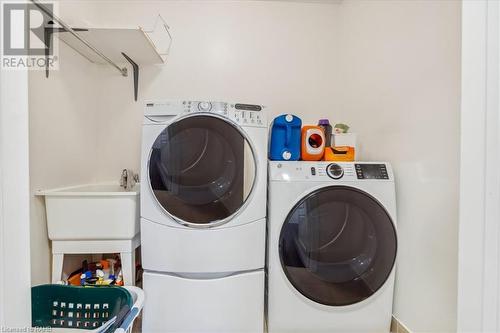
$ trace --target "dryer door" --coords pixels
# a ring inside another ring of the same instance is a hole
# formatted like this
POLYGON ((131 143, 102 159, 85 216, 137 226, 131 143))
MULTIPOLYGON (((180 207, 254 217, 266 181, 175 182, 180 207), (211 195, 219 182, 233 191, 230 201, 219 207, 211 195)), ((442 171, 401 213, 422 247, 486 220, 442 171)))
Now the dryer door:
POLYGON ((208 226, 222 224, 238 213, 245 204, 254 186, 256 174, 256 163, 252 147, 244 133, 235 125, 216 115, 196 114, 181 119, 171 124, 163 130, 154 143, 149 158, 148 172, 151 189, 161 209, 180 223, 191 226, 208 226))
POLYGON ((324 305, 339 306, 354 304, 363 301, 375 293, 387 280, 394 266, 397 248, 397 240, 394 225, 388 213, 376 199, 361 190, 344 186, 333 186, 317 190, 301 200, 288 215, 280 233, 279 249, 282 266, 287 277, 294 287, 307 298, 324 305))

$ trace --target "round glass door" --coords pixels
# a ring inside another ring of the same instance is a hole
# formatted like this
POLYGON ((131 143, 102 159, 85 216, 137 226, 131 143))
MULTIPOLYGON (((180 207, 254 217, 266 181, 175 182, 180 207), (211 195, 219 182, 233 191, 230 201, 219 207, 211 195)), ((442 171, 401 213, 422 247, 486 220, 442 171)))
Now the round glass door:
POLYGON ((236 126, 216 116, 204 115, 197 115, 184 118, 171 124, 163 130, 154 143, 151 151, 149 163, 149 179, 152 191, 163 210, 181 223, 197 226, 219 224, 238 212, 245 203, 253 188, 256 175, 256 164, 253 150, 246 137, 236 126))
POLYGON ((389 215, 377 200, 363 191, 344 186, 325 187, 310 194, 299 202, 289 214, 282 228, 279 243, 280 258, 285 274, 294 287, 306 297, 318 303, 333 306, 342 306, 361 302, 375 293, 387 280, 395 263, 397 247, 396 231, 389 215))

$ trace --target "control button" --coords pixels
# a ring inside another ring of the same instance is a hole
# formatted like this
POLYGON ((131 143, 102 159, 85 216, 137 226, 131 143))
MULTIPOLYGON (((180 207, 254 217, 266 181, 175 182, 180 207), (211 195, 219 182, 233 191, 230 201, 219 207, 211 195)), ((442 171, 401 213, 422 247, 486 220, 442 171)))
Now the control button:
POLYGON ((316 174, 316 168, 315 167, 311 167, 311 175, 315 176, 316 174))
POLYGON ((212 104, 208 102, 202 102, 198 103, 198 108, 200 111, 204 111, 207 112, 211 110, 212 108, 212 104))
POLYGON ((339 179, 343 177, 344 172, 343 168, 339 165, 335 163, 334 163, 327 165, 327 169, 326 171, 328 176, 333 179, 339 179))
POLYGON ((282 156, 284 160, 290 160, 291 157, 291 153, 288 151, 284 151, 286 152, 283 152, 282 156))
POLYGON ((288 122, 292 122, 293 120, 293 115, 289 114, 288 113, 285 117, 285 120, 288 122))

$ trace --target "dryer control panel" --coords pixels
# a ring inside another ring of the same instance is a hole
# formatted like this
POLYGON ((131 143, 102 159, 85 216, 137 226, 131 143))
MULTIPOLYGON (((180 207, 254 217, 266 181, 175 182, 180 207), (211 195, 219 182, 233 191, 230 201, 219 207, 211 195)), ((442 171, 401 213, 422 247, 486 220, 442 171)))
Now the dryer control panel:
POLYGON ((145 112, 144 116, 153 118, 167 116, 171 117, 188 113, 213 113, 232 120, 242 126, 261 127, 267 127, 267 119, 264 111, 265 107, 260 105, 238 103, 234 103, 207 101, 189 101, 150 101, 146 103, 145 112))
POLYGON ((346 182, 351 181, 393 181, 394 178, 390 164, 385 162, 339 162, 321 161, 317 162, 301 161, 269 161, 269 176, 271 181, 342 181, 346 182))

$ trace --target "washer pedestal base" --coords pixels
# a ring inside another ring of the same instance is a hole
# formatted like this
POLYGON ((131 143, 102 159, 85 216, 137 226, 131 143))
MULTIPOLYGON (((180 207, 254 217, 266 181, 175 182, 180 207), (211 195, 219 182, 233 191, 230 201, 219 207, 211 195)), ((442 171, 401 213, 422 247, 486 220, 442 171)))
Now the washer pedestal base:
POLYGON ((180 333, 184 332, 201 333, 258 333, 264 331, 264 269, 255 271, 214 278, 204 278, 191 279, 172 275, 149 272, 145 272, 143 276, 144 288, 147 300, 144 312, 142 331, 150 333, 180 333))

